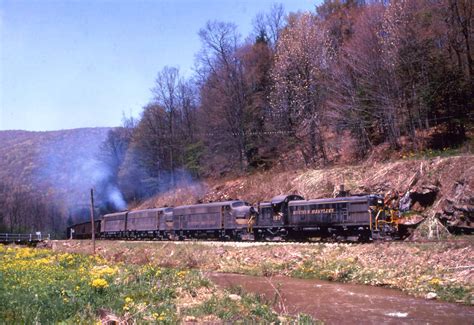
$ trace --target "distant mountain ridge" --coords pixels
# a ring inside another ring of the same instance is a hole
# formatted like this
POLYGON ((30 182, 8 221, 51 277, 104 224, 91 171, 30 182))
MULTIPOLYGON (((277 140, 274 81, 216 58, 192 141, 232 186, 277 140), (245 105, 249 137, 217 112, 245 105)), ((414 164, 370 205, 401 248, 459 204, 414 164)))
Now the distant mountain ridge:
POLYGON ((57 198, 57 194, 63 195, 71 191, 73 187, 70 181, 72 175, 76 173, 82 162, 94 161, 99 153, 100 146, 106 138, 108 132, 113 128, 103 127, 83 128, 53 131, 24 131, 20 130, 0 131, 0 182, 34 191, 43 191, 47 195, 53 195, 57 198))

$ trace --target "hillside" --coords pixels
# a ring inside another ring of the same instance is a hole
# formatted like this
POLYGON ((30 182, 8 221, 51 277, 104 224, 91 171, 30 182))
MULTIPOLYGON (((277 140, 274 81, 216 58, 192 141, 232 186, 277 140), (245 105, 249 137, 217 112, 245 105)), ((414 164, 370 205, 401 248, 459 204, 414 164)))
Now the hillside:
POLYGON ((394 205, 398 206, 400 200, 405 194, 411 212, 425 217, 436 215, 450 226, 467 227, 474 227, 474 155, 466 154, 452 157, 416 158, 384 162, 367 162, 352 166, 339 166, 323 169, 304 169, 280 172, 271 171, 259 172, 248 176, 221 180, 210 180, 206 182, 184 183, 176 190, 158 195, 144 202, 139 208, 157 207, 167 205, 191 204, 200 201, 206 202, 234 198, 239 198, 254 203, 269 199, 279 194, 288 193, 296 193, 308 198, 332 197, 335 189, 344 184, 345 190, 352 194, 377 193, 390 198, 394 205))
MULTIPOLYGON (((45 193, 51 198, 55 199, 68 197, 70 203, 77 199, 77 192, 81 190, 78 185, 93 184, 94 174, 86 175, 92 169, 101 144, 106 138, 109 128, 82 128, 78 129, 42 132, 14 131, 0 131, 0 178, 0 182, 18 188, 45 193)), ((87 187, 82 191, 87 192, 87 187)))

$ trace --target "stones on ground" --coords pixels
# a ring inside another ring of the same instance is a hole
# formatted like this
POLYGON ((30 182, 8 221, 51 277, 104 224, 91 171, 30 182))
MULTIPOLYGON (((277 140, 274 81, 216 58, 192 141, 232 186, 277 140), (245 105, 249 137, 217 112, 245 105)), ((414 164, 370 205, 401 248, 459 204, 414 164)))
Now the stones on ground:
POLYGON ((229 300, 230 299, 233 301, 239 301, 243 298, 242 297, 236 294, 229 294, 228 298, 229 296, 229 300))
POLYGON ((437 298, 437 294, 433 292, 430 292, 425 295, 425 299, 432 300, 437 298))

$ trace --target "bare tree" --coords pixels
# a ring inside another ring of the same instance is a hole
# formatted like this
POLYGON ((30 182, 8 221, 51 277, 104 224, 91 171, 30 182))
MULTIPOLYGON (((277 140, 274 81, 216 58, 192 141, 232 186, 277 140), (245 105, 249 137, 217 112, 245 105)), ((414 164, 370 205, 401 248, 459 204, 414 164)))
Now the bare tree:
POLYGON ((240 168, 243 171, 248 163, 245 155, 246 139, 244 120, 246 101, 246 93, 244 81, 244 73, 242 63, 237 54, 240 36, 237 32, 236 26, 232 23, 214 22, 208 22, 205 27, 199 33, 203 46, 199 59, 201 71, 206 71, 201 88, 201 106, 209 121, 209 125, 214 131, 214 137, 225 137, 224 141, 216 140, 229 150, 237 155, 240 168))
POLYGON ((315 163, 321 157, 323 164, 328 161, 324 144, 323 129, 324 111, 323 107, 325 95, 324 76, 326 67, 326 63, 323 33, 315 16, 305 13, 291 17, 289 24, 282 34, 278 44, 272 76, 274 88, 271 97, 272 108, 276 114, 281 116, 284 120, 284 128, 294 130, 295 137, 307 164, 315 163))
POLYGON ((267 13, 262 12, 257 14, 253 20, 254 38, 264 37, 269 46, 273 49, 275 49, 280 36, 280 34, 284 27, 286 22, 285 17, 286 16, 285 11, 283 4, 279 3, 280 4, 274 3, 270 9, 267 13))
POLYGON ((163 107, 166 114, 167 132, 167 139, 166 144, 169 151, 169 158, 171 181, 171 186, 175 186, 175 171, 176 167, 175 156, 175 146, 176 136, 175 131, 177 120, 176 116, 178 112, 178 94, 180 81, 179 72, 177 68, 166 66, 162 71, 158 73, 153 90, 155 97, 156 103, 162 107, 163 107))

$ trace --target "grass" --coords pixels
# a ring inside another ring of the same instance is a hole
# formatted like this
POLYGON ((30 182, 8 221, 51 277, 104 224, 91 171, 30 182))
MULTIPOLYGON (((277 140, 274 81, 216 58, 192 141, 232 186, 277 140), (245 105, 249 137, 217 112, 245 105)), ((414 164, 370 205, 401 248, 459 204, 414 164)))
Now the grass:
POLYGON ((348 282, 354 279, 361 269, 354 259, 350 258, 345 259, 339 259, 327 261, 321 264, 314 263, 312 260, 305 260, 302 265, 293 271, 293 276, 300 278, 315 278, 324 280, 344 282, 348 282))
MULTIPOLYGON (((282 275, 303 278, 310 278, 396 288, 411 295, 423 297, 430 292, 436 292, 438 300, 462 302, 466 304, 472 304, 473 284, 466 272, 471 264, 472 236, 464 236, 462 241, 452 241, 433 243, 394 242, 373 244, 356 245, 336 244, 332 243, 311 245, 275 245, 271 244, 251 247, 213 246, 200 244, 148 243, 124 243, 105 241, 99 241, 100 251, 104 258, 113 262, 139 264, 154 263, 156 267, 186 269, 190 267, 213 272, 236 273, 259 276, 269 276, 282 275), (437 286, 429 282, 434 279, 439 279, 437 286)), ((82 251, 90 249, 86 242, 75 241, 58 243, 56 249, 64 251, 82 251)))
POLYGON ((223 295, 214 295, 208 300, 199 306, 190 309, 184 312, 192 316, 202 317, 206 315, 214 315, 222 320, 232 322, 242 321, 254 323, 255 322, 263 321, 269 323, 278 321, 278 316, 265 301, 256 295, 244 294, 237 299, 227 294, 223 295))
POLYGON ((448 147, 441 149, 429 149, 413 152, 409 152, 402 155, 402 159, 428 159, 438 157, 449 157, 458 155, 463 151, 459 148, 455 148, 448 147))
POLYGON ((219 320, 241 320, 245 322, 274 322, 278 316, 267 304, 256 296, 244 295, 238 300, 231 299, 228 292, 219 291, 197 270, 178 268, 167 268, 149 264, 110 263, 101 257, 67 253, 59 253, 44 249, 10 247, 0 246, 0 323, 93 323, 108 318, 124 323, 145 323, 154 322, 174 324, 191 315, 202 318, 211 315, 219 320))

